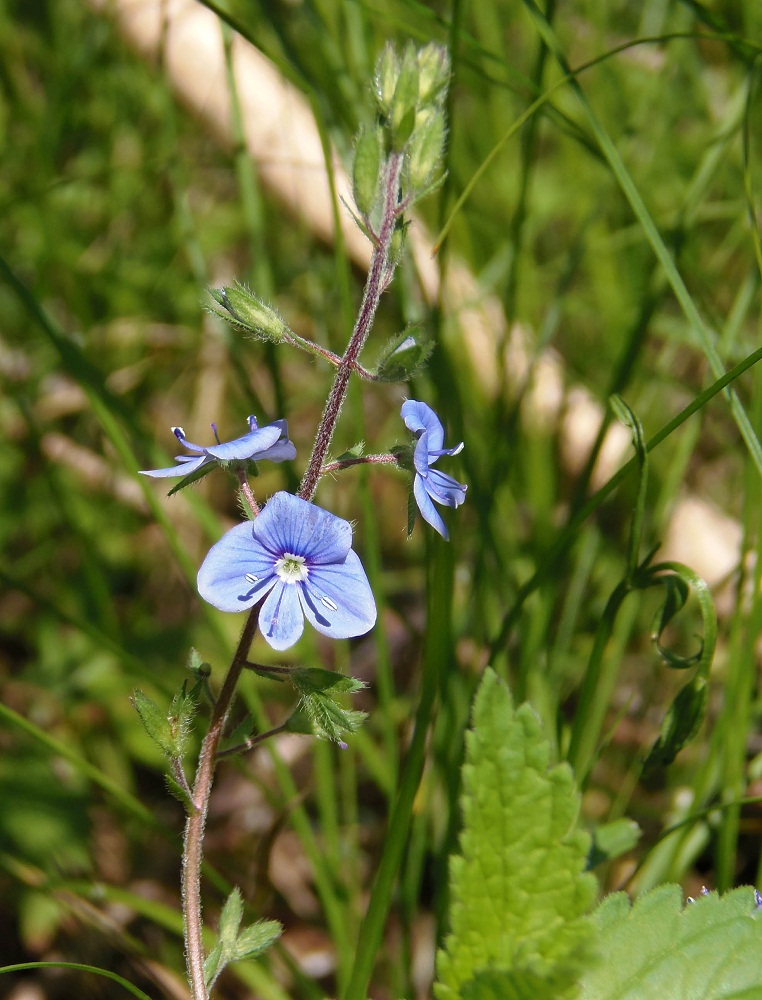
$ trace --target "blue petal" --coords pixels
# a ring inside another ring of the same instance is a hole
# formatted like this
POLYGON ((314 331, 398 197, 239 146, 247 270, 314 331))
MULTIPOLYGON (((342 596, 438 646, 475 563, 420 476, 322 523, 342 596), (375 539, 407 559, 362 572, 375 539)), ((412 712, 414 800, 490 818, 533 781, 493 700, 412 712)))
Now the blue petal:
POLYGON ((426 475, 428 471, 430 463, 435 459, 430 458, 429 449, 429 437, 428 432, 424 430, 420 435, 415 446, 413 461, 416 472, 422 475, 426 475))
POLYGON ((240 460, 248 460, 257 453, 264 452, 278 441, 281 435, 280 429, 273 424, 250 432, 242 437, 206 448, 206 453, 221 461, 240 460))
POLYGON ((198 572, 197 585, 199 593, 204 600, 221 610, 231 612, 247 610, 260 600, 274 585, 278 579, 275 573, 273 555, 262 548, 253 535, 254 522, 244 522, 231 529, 209 551, 198 572))
POLYGON ((259 625, 263 636, 270 646, 277 650, 284 650, 295 644, 301 636, 304 628, 304 619, 299 599, 300 584, 288 583, 278 580, 278 585, 272 588, 261 609, 259 616, 259 625))
POLYGON ((359 558, 351 549, 342 563, 311 568, 307 580, 301 585, 300 598, 304 615, 317 631, 332 638, 347 638, 362 635, 369 631, 376 622, 377 612, 372 590, 359 558))
POLYGON ((438 449, 429 449, 429 462, 432 463, 442 456, 451 456, 459 454, 464 449, 464 443, 460 442, 457 446, 448 449, 444 448, 438 449))
POLYGON ((467 486, 460 483, 452 477, 436 469, 429 469, 423 480, 426 491, 436 502, 455 508, 464 502, 467 486))
POLYGON ((256 519, 253 526, 254 536, 264 548, 280 557, 286 552, 304 557, 309 567, 343 561, 350 550, 352 535, 351 525, 346 521, 302 499, 285 492, 278 492, 270 499, 262 512, 256 519))
POLYGON ((442 518, 436 509, 432 500, 426 490, 423 478, 417 474, 414 479, 414 495, 422 517, 445 539, 449 538, 448 531, 442 518))
POLYGON ((196 458, 188 456, 178 456, 178 461, 183 464, 167 468, 155 470, 141 470, 140 474, 146 475, 154 478, 173 477, 185 476, 195 471, 211 460, 203 454, 196 458))
POLYGON ((411 432, 416 435, 423 431, 428 431, 429 437, 429 450, 441 450, 444 442, 444 428, 436 413, 426 404, 420 401, 408 400, 403 403, 401 410, 401 415, 406 425, 411 432))

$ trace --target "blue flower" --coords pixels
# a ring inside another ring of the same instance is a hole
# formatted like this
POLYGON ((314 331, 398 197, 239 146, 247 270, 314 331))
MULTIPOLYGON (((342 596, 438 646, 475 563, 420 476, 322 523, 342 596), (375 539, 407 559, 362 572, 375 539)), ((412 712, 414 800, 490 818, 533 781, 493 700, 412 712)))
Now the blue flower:
POLYGON ((182 427, 173 427, 172 431, 182 446, 195 454, 175 456, 179 465, 157 470, 143 470, 141 474, 157 478, 185 476, 200 472, 208 466, 220 463, 258 461, 263 459, 279 462, 295 458, 296 452, 294 445, 288 438, 287 422, 282 419, 259 429, 255 416, 248 416, 249 432, 243 436, 228 442, 221 443, 217 435, 216 424, 211 424, 218 444, 205 447, 187 441, 182 427))
POLYGON ((455 455, 463 449, 463 442, 453 449, 443 449, 444 430, 441 422, 433 410, 425 403, 408 399, 402 406, 401 415, 407 427, 417 438, 413 459, 415 473, 413 489, 416 502, 423 518, 447 540, 448 532, 443 520, 432 501, 455 509, 464 502, 467 487, 448 475, 432 468, 437 459, 444 455, 455 455))
POLYGON ((351 548, 352 528, 348 522, 304 500, 285 492, 277 492, 254 520, 237 525, 212 547, 199 570, 197 582, 200 595, 213 606, 228 612, 248 610, 265 597, 259 615, 260 630, 268 643, 277 650, 284 650, 295 644, 303 632, 304 617, 321 633, 332 638, 347 638, 364 634, 376 623, 376 607, 372 592, 359 558, 351 548))

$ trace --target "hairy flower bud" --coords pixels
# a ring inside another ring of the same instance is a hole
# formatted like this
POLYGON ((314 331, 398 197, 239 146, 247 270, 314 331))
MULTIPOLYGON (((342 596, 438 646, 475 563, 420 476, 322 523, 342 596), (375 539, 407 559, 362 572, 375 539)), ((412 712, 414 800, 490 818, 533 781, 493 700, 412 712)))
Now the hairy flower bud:
POLYGON ((215 300, 229 314, 215 313, 225 319, 234 323, 237 327, 262 339, 274 342, 280 342, 291 333, 290 329, 278 313, 243 285, 237 283, 233 286, 227 286, 220 289, 209 289, 210 293, 215 300))

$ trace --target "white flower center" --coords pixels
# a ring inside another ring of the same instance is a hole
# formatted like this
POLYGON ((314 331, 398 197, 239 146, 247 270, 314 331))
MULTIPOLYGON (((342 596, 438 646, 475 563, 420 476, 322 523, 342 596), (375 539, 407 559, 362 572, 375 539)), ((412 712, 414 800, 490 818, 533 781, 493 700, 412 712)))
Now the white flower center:
POLYGON ((278 576, 283 582, 291 584, 305 580, 307 578, 309 571, 304 557, 285 552, 284 555, 278 559, 275 565, 275 571, 278 576))

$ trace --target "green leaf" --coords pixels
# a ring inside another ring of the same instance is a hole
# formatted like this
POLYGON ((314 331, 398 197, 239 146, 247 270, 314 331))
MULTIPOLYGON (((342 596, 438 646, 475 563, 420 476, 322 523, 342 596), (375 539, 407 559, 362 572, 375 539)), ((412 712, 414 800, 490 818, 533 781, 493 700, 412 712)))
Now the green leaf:
POLYGON ((289 679, 300 694, 306 695, 331 691, 338 693, 354 693, 366 688, 368 684, 355 678, 332 671, 319 668, 299 668, 289 673, 289 679))
POLYGON ((712 892, 683 907, 680 886, 665 885, 643 895, 632 906, 625 892, 606 897, 593 915, 601 940, 605 945, 605 961, 589 969, 582 977, 581 1000, 750 1000, 762 996, 762 920, 755 908, 753 890, 747 886, 720 897, 712 892))
POLYGON ((652 628, 652 638, 660 654, 669 666, 679 670, 698 664, 698 672, 707 675, 712 662, 717 636, 717 622, 713 599, 706 582, 688 567, 680 563, 670 561, 649 567, 646 585, 651 586, 664 584, 667 588, 665 601, 657 611, 652 628), (661 635, 666 626, 683 607, 688 599, 689 587, 693 592, 699 605, 704 633, 697 652, 683 657, 667 649, 661 644, 661 635))
POLYGON ((641 836, 642 832, 636 821, 623 817, 600 826, 593 831, 593 840, 587 866, 589 870, 600 864, 621 856, 634 848, 641 836))
POLYGON ((274 943, 280 936, 283 928, 279 922, 270 920, 261 920, 241 930, 235 944, 235 954, 233 960, 241 960, 259 955, 274 943))
POLYGON ((562 981, 554 980, 553 976, 541 976, 526 970, 489 969, 478 973, 462 987, 461 1000, 555 1000, 564 995, 563 990, 569 984, 562 981))
POLYGON ((486 671, 475 700, 472 730, 467 734, 462 799, 464 826, 460 842, 461 855, 451 859, 451 930, 437 959, 438 982, 434 992, 438 1000, 454 1000, 463 996, 492 997, 494 982, 515 984, 516 989, 503 996, 552 996, 557 999, 572 994, 580 973, 592 959, 592 926, 584 917, 594 900, 597 882, 584 871, 591 838, 577 828, 579 798, 570 768, 565 763, 549 769, 550 749, 534 712, 527 704, 514 711, 509 690, 491 669, 486 671))
POLYGON ((243 901, 239 888, 234 888, 227 899, 220 916, 218 941, 205 960, 204 971, 207 988, 210 988, 227 965, 233 962, 256 956, 264 951, 280 936, 283 927, 276 921, 259 921, 242 929, 240 927, 243 914, 243 901))
POLYGON ((659 737, 655 742, 644 764, 644 772, 671 764, 677 755, 696 735, 704 719, 708 705, 709 691, 708 682, 702 674, 697 674, 677 694, 664 719, 659 737))
POLYGON ((174 756, 174 743, 169 720, 167 716, 152 699, 139 690, 135 690, 130 699, 150 739, 157 745, 164 755, 170 758, 174 756))
POLYGON ((231 892, 221 912, 218 931, 220 943, 222 944, 223 954, 232 953, 238 934, 243 915, 243 899, 240 891, 236 886, 231 892))

